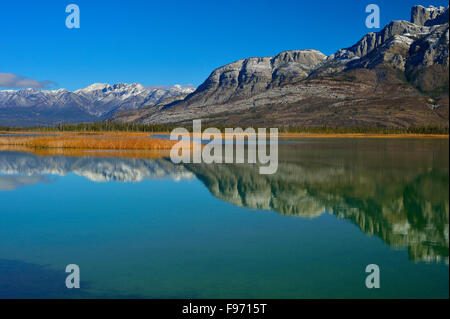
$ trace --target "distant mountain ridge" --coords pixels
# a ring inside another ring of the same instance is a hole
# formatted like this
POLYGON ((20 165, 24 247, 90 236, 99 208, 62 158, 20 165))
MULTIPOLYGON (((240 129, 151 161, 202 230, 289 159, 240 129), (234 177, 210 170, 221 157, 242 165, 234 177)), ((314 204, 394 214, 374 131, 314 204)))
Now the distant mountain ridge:
POLYGON ((398 127, 431 125, 448 127, 449 15, 449 8, 414 6, 411 11, 411 21, 393 21, 378 32, 370 32, 354 45, 327 56, 316 50, 299 50, 283 52, 273 57, 250 58, 237 61, 214 70, 202 85, 184 99, 166 105, 162 108, 146 107, 138 110, 118 113, 112 117, 113 121, 126 122, 188 124, 194 119, 200 118, 211 124, 223 125, 332 126, 387 126, 398 127))
POLYGON ((169 103, 179 98, 183 98, 194 91, 194 87, 177 85, 170 87, 146 87, 137 83, 128 84, 122 83, 112 85, 101 83, 96 83, 82 89, 72 92, 65 89, 51 90, 24 89, 18 90, 0 90, 0 125, 53 125, 62 122, 87 122, 104 120, 119 111, 132 110, 151 105, 155 106, 162 103, 169 103))
POLYGON ((194 119, 202 119, 207 125, 228 126, 330 126, 334 127, 365 126, 390 127, 431 126, 449 127, 449 8, 414 6, 411 10, 411 21, 393 21, 378 32, 369 32, 351 47, 342 49, 329 56, 312 49, 286 51, 271 57, 246 58, 218 68, 197 88, 180 86, 166 87, 145 87, 137 83, 112 85, 97 83, 86 88, 71 92, 63 89, 52 91, 41 91, 30 89, 16 91, 6 90, 0 91, 0 125, 14 126, 27 125, 53 125, 63 122, 87 122, 108 120, 116 122, 154 123, 180 125, 190 125, 194 119))

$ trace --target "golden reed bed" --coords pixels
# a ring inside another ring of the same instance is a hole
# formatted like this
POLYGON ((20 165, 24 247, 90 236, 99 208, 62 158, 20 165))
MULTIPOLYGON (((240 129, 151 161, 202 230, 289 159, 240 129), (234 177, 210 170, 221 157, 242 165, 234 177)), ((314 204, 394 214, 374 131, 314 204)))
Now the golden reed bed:
MULTIPOLYGON (((149 138, 153 133, 137 132, 33 132, 4 132, 0 131, 0 151, 17 151, 28 152, 44 156, 58 155, 75 156, 103 156, 126 157, 152 158, 168 156, 171 148, 178 141, 172 141, 164 139, 149 138)), ((300 133, 280 133, 278 137, 293 138, 441 138, 448 139, 449 135, 395 134, 322 134, 300 133)), ((165 132, 153 134, 165 135, 171 133, 165 132)), ((196 135, 191 133, 190 136, 196 135)))
POLYGON ((40 155, 97 156, 138 157, 159 157, 168 155, 171 148, 176 142, 168 140, 148 138, 150 134, 146 133, 106 132, 83 133, 85 132, 53 133, 40 134, 35 136, 23 136, 24 132, 20 132, 20 134, 8 132, 0 132, 14 136, 0 136, 0 151, 20 151, 29 152, 40 155))

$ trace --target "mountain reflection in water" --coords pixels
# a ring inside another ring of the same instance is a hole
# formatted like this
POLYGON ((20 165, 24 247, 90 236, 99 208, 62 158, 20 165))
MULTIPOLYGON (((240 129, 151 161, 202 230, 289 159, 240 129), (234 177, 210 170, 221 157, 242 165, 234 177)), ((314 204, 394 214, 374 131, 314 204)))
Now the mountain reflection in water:
POLYGON ((175 165, 168 159, 139 159, 84 157, 40 157, 26 153, 0 152, 0 191, 5 191, 41 182, 48 182, 47 174, 63 176, 71 173, 83 176, 95 182, 117 181, 138 182, 147 179, 164 179, 181 180, 197 178, 208 188, 212 195, 230 203, 252 209, 272 210, 283 215, 314 218, 327 213, 352 222, 368 235, 376 235, 391 247, 407 247, 409 258, 414 261, 439 262, 449 262, 449 183, 448 140, 356 140, 320 140, 308 143, 298 143, 280 144, 280 161, 277 173, 273 175, 259 175, 258 166, 242 164, 193 164, 175 165))

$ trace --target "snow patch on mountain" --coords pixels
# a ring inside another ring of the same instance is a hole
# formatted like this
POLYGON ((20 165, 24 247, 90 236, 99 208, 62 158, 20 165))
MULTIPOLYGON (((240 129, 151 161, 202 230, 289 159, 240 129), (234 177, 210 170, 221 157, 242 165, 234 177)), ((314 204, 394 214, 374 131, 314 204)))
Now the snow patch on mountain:
POLYGON ((91 116, 102 118, 109 116, 119 111, 132 110, 138 109, 145 106, 151 106, 163 103, 168 99, 172 100, 177 98, 181 99, 196 90, 194 86, 188 85, 161 86, 147 87, 138 83, 120 83, 112 85, 105 83, 95 83, 87 87, 71 92, 65 89, 49 90, 30 89, 10 90, 0 90, 0 108, 27 108, 39 110, 51 110, 67 108, 76 108, 84 111, 91 116))

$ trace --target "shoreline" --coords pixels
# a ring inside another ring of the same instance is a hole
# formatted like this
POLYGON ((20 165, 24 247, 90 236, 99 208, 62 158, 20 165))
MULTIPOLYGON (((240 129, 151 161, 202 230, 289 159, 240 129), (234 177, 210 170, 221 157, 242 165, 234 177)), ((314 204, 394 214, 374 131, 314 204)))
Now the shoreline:
MULTIPOLYGON (((125 132, 121 131, 61 132, 12 131, 0 131, 0 151, 14 151, 31 153, 40 156, 87 156, 102 157, 106 156, 115 157, 144 158, 161 158, 169 155, 171 147, 179 142, 168 139, 170 132, 125 132), (157 135, 164 136, 158 139, 157 135)), ((449 139, 449 135, 441 134, 379 134, 345 133, 279 133, 279 138, 290 139, 410 139, 437 139, 442 140, 449 139)), ((190 133, 190 139, 188 148, 192 148, 193 138, 199 138, 199 133, 190 133)), ((223 132, 221 137, 226 139, 223 132)))
POLYGON ((44 134, 33 132, 9 132, 5 134, 0 131, 0 150, 23 150, 27 149, 31 151, 43 153, 54 153, 63 152, 68 153, 91 152, 123 152, 132 151, 136 152, 161 151, 169 151, 176 142, 164 139, 148 138, 149 134, 137 133, 128 134, 120 132, 119 133, 101 132, 52 132, 44 134))
MULTIPOLYGON (((114 139, 115 138, 144 138, 156 135, 170 135, 172 132, 135 132, 113 131, 65 131, 61 132, 43 131, 0 131, 0 138, 15 137, 25 136, 30 138, 42 136, 67 137, 65 136, 77 137, 79 138, 84 136, 89 137, 114 139)), ((395 134, 391 133, 381 134, 383 133, 279 133, 278 138, 391 138, 397 138, 401 139, 410 138, 437 139, 449 139, 449 134, 424 134, 402 133, 395 134)), ((164 141, 164 139, 153 138, 152 141, 164 141)), ((195 133, 190 132, 190 136, 193 137, 195 133)))
MULTIPOLYGON (((407 134, 403 133, 395 134, 390 133, 388 134, 364 133, 279 133, 278 136, 280 138, 403 138, 413 138, 436 139, 449 139, 449 134, 407 134)), ((170 132, 153 132, 149 135, 170 135, 170 132)), ((191 138, 194 133, 190 133, 191 138)), ((224 135, 224 133, 221 134, 224 135)))
POLYGON ((280 133, 278 137, 295 138, 303 138, 301 137, 308 138, 396 138, 400 139, 411 138, 437 139, 449 139, 449 135, 443 134, 406 134, 402 133, 396 134, 377 134, 355 133, 296 133, 280 133))

